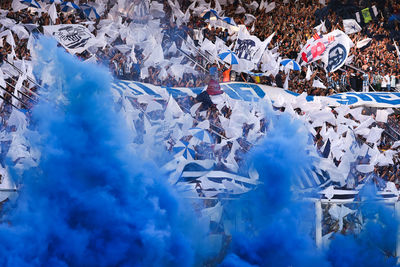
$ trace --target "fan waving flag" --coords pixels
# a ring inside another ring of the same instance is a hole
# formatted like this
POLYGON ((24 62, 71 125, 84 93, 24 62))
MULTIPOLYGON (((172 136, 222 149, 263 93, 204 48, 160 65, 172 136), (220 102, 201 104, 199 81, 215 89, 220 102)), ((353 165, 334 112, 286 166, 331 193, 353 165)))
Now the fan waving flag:
POLYGON ((228 50, 227 52, 224 52, 218 55, 220 58, 222 60, 227 63, 231 65, 236 64, 238 64, 238 59, 236 53, 232 51, 228 50))

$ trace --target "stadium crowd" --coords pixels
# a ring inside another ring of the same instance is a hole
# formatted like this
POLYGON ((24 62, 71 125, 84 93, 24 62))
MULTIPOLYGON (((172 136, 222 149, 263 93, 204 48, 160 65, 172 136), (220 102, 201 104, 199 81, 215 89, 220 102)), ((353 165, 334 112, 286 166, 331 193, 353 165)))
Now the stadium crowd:
MULTIPOLYGON (((245 23, 244 13, 254 15, 253 32, 247 24, 251 32, 262 40, 277 32, 269 45, 269 50, 278 47, 278 52, 285 58, 296 59, 301 47, 317 31, 313 28, 324 21, 328 31, 335 29, 343 29, 342 19, 351 17, 362 8, 376 4, 380 14, 363 27, 362 31, 351 36, 354 43, 367 38, 371 38, 370 43, 361 49, 354 47, 351 53, 353 57, 351 64, 334 73, 327 74, 317 63, 312 66, 313 74, 307 80, 307 67, 302 67, 301 71, 291 71, 287 73, 281 70, 275 77, 273 75, 257 77, 244 73, 235 73, 231 71, 231 80, 240 80, 284 87, 286 75, 290 76, 288 89, 300 93, 305 92, 310 95, 328 95, 338 92, 351 90, 360 91, 362 87, 362 79, 367 79, 374 90, 395 90, 400 82, 400 67, 394 41, 399 41, 399 20, 388 20, 394 14, 399 14, 400 4, 392 0, 375 2, 366 0, 360 5, 355 6, 353 1, 343 4, 339 1, 330 1, 326 7, 314 1, 276 1, 276 8, 267 13, 252 6, 250 1, 234 1, 228 5, 222 5, 225 15, 234 18, 237 24, 245 23), (312 84, 314 79, 319 79, 327 88, 314 88, 312 84), (238 12, 239 6, 243 9, 238 12)), ((168 72, 164 79, 160 78, 161 67, 157 66, 148 66, 148 75, 142 79, 143 63, 146 59, 141 48, 135 47, 133 51, 135 60, 128 54, 115 47, 126 42, 120 36, 111 43, 95 52, 97 62, 108 65, 112 73, 118 78, 172 87, 198 87, 207 85, 210 63, 201 55, 183 57, 182 65, 191 61, 196 62, 195 73, 184 73, 179 80, 168 72)), ((232 41, 230 31, 216 27, 208 27, 208 22, 198 16, 192 15, 187 23, 183 23, 179 26, 171 20, 172 10, 167 1, 163 1, 165 16, 161 19, 164 35, 163 45, 181 47, 184 39, 189 35, 194 42, 198 46, 200 35, 214 42, 217 37, 230 45, 232 41)), ((195 121, 209 120, 211 125, 209 130, 216 144, 220 144, 222 139, 227 139, 221 120, 230 118, 232 111, 228 105, 218 110, 215 104, 205 98, 184 98, 177 101, 183 110, 189 110, 197 103, 202 103, 202 108, 195 115, 195 121)), ((6 17, 18 23, 37 26, 30 29, 33 34, 43 32, 43 26, 52 24, 50 16, 46 12, 39 13, 34 10, 22 9, 16 12, 11 9, 12 0, 1 1, 1 9, 8 11, 6 17)), ((2 37, 3 44, 0 48, 0 59, 5 62, 13 59, 30 60, 29 38, 22 38, 13 32, 14 48, 7 36, 2 37)), ((400 136, 400 116, 396 111, 382 127, 390 127, 384 133, 379 145, 380 150, 387 150, 400 136)), ((18 83, 19 74, 6 73, 7 77, 2 111, 6 113, 16 95, 14 91, 18 83)), ((246 140, 249 131, 254 128, 255 124, 244 124, 242 135, 236 140, 240 148, 236 150, 235 159, 238 163, 242 161, 243 154, 250 149, 252 142, 246 140)), ((89 21, 80 11, 64 13, 58 7, 56 24, 73 24, 89 21)), ((399 183, 400 172, 395 165, 377 167, 375 171, 379 177, 399 183)), ((26 80, 20 86, 26 89, 26 95, 17 95, 25 104, 21 108, 28 108, 33 103, 29 100, 35 96, 36 84, 26 80)), ((229 155, 233 142, 228 142, 212 156, 221 160, 229 155)), ((109 1, 105 11, 94 23, 94 34, 100 21, 106 18, 115 1, 109 1)), ((204 159, 210 156, 207 149, 197 146, 195 159, 204 159)), ((163 56, 167 59, 179 56, 180 50, 166 49, 163 56)), ((266 129, 266 121, 261 119, 256 128, 263 134, 266 129)), ((89 59, 94 55, 87 51, 76 55, 83 60, 89 59)), ((190 6, 190 1, 178 1, 183 11, 190 6)), ((144 129, 143 115, 135 124, 139 128, 144 129)), ((138 18, 138 23, 146 23, 146 16, 138 18)), ((321 149, 320 138, 317 133, 315 141, 321 149)), ((122 23, 132 21, 132 18, 124 17, 122 23)), ((221 65, 220 72, 225 72, 229 68, 221 65)), ((81 5, 87 1, 78 1, 81 5)), ((367 142, 361 138, 359 142, 367 142)))

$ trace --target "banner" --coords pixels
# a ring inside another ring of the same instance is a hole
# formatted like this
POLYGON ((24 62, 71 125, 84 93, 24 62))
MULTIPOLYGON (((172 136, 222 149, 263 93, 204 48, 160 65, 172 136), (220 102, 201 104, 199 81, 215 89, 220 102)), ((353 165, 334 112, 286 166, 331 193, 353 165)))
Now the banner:
POLYGON ((87 49, 90 45, 90 41, 94 36, 85 26, 77 24, 60 24, 62 25, 45 26, 43 27, 45 35, 52 36, 71 54, 81 53, 87 49))
MULTIPOLYGON (((363 93, 353 92, 335 94, 330 96, 306 96, 306 101, 309 102, 317 101, 326 103, 328 106, 335 107, 343 105, 348 105, 353 107, 360 106, 366 106, 384 108, 400 108, 400 92, 367 92, 363 93)), ((296 101, 296 98, 299 94, 280 88, 257 84, 234 82, 229 83, 220 83, 221 88, 227 96, 233 99, 250 102, 258 101, 264 99, 269 99, 273 101, 282 101, 289 102, 296 101)), ((182 97, 191 96, 195 97, 203 91, 206 87, 188 88, 181 88, 163 87, 131 81, 115 80, 112 86, 112 90, 120 91, 117 95, 123 94, 128 97, 137 97, 149 95, 156 99, 168 101, 170 94, 175 98, 182 97)))

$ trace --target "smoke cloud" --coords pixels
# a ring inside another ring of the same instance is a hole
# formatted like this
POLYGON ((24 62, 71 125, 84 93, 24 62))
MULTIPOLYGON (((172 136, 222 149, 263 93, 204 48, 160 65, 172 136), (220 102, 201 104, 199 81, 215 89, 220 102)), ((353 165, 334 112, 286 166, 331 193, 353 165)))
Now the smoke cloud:
POLYGON ((41 93, 45 96, 33 110, 32 123, 40 134, 40 138, 30 138, 31 145, 39 148, 41 152, 41 160, 38 168, 25 171, 21 179, 23 186, 16 201, 11 202, 6 206, 0 229, 0 265, 5 266, 193 266, 196 248, 186 236, 193 238, 202 230, 188 228, 195 227, 190 210, 182 204, 166 182, 167 178, 150 162, 146 162, 127 148, 130 142, 127 129, 122 120, 114 110, 110 87, 111 78, 107 70, 92 64, 82 63, 56 46, 53 40, 41 39, 37 45, 35 74, 48 86, 41 93))
MULTIPOLYGON (((315 226, 315 210, 312 203, 304 202, 292 192, 296 192, 294 179, 303 168, 314 162, 307 152, 309 136, 303 125, 286 114, 277 116, 271 112, 267 112, 269 122, 272 126, 263 142, 255 148, 247 160, 254 165, 260 175, 261 184, 238 202, 234 201, 224 208, 238 219, 237 226, 233 229, 228 229, 232 234, 232 242, 230 248, 230 252, 220 266, 330 266, 334 267, 379 266, 395 266, 395 258, 386 252, 393 251, 398 222, 391 211, 381 203, 367 201, 360 207, 365 223, 363 230, 357 235, 343 235, 339 233, 335 234, 328 248, 317 249, 313 238, 315 226)), ((360 195, 368 200, 377 197, 373 185, 366 185, 360 195)))

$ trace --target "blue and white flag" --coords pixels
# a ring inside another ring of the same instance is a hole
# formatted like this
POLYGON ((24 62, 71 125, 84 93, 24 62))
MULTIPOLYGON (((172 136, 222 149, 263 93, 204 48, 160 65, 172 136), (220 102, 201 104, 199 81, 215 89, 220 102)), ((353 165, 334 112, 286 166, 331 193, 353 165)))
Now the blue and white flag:
POLYGON ((343 32, 339 30, 335 30, 325 36, 329 38, 333 38, 333 40, 330 44, 326 49, 322 56, 322 61, 324 65, 326 72, 333 72, 337 70, 344 65, 349 55, 350 49, 354 45, 348 35, 343 32))
POLYGON ((21 0, 20 3, 27 5, 30 7, 37 8, 41 8, 41 7, 37 1, 35 0, 21 0))
POLYGON ((80 8, 79 6, 72 2, 65 2, 61 3, 60 7, 62 12, 68 12, 76 10, 79 10, 80 8))
POLYGON ((358 24, 356 20, 352 19, 344 19, 343 22, 343 24, 345 31, 346 34, 351 34, 359 32, 362 30, 361 26, 358 24))

